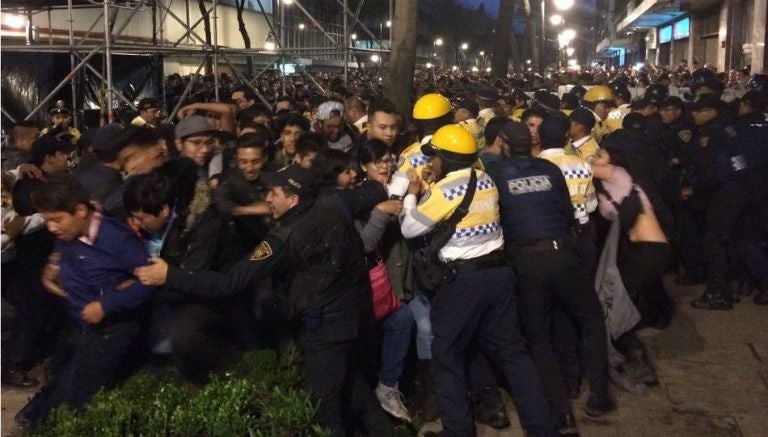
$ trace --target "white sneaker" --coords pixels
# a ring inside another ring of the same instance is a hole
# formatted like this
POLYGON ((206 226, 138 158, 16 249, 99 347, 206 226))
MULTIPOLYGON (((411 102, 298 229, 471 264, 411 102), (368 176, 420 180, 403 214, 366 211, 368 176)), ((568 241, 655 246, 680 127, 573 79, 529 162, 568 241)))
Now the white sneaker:
POLYGON ((389 387, 380 383, 379 383, 375 389, 375 393, 383 410, 395 417, 410 423, 412 420, 410 414, 404 404, 402 394, 397 387, 389 387))

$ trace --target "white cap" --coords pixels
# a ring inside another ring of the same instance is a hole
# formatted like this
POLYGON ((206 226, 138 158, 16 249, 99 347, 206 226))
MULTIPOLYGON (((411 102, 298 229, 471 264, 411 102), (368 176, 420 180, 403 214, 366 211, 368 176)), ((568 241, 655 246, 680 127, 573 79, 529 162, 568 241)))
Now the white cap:
POLYGON ((333 116, 333 111, 338 111, 338 116, 343 116, 344 108, 343 104, 341 102, 333 101, 326 101, 321 104, 318 108, 317 113, 317 120, 326 120, 333 116))

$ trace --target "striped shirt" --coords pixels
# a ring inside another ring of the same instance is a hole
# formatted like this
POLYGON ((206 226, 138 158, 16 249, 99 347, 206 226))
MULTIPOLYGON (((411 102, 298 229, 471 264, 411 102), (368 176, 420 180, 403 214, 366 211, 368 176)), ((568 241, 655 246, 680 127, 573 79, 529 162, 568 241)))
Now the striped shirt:
MULTIPOLYGON (((502 248, 504 243, 500 220, 497 189, 490 176, 480 170, 476 170, 477 184, 475 193, 466 216, 459 222, 451 239, 440 251, 441 258, 446 261, 477 258, 502 248)), ((431 186, 418 202, 415 195, 409 194, 404 198, 404 213, 401 219, 401 231, 406 238, 413 238, 427 234, 439 223, 449 218, 458 207, 467 191, 470 174, 470 169, 466 168, 449 173, 442 179, 431 186)))
POLYGON ((574 217, 582 224, 586 223, 590 220, 588 214, 594 211, 597 207, 597 200, 594 186, 592 182, 592 172, 590 164, 575 155, 567 154, 564 148, 553 148, 544 150, 540 153, 539 158, 547 160, 558 166, 565 177, 574 211, 574 217))

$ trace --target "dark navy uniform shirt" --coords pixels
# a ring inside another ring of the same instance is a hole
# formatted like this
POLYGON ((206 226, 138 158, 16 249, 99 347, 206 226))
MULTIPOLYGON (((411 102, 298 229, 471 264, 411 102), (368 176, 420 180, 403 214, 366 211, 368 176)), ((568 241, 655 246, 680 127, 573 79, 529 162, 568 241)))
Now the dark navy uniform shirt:
POLYGON ((490 165, 487 170, 498 188, 501 218, 505 241, 509 243, 516 241, 547 238, 557 238, 567 234, 570 230, 574 217, 568 189, 563 174, 557 166, 546 160, 529 157, 517 157, 513 159, 504 159, 490 165))

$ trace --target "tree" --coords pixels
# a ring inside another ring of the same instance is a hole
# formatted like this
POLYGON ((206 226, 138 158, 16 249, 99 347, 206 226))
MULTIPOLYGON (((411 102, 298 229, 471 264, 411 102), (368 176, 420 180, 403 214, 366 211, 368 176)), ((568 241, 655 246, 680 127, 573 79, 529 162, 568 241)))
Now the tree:
POLYGON ((410 114, 411 94, 415 67, 418 14, 418 0, 410 1, 399 1, 395 3, 393 22, 393 31, 392 46, 385 90, 389 98, 402 114, 410 114))
MULTIPOLYGON (((200 9, 203 19, 205 38, 206 43, 209 47, 212 45, 211 26, 208 10, 203 0, 198 0, 199 9, 200 9)), ((206 63, 206 75, 212 74, 213 70, 212 65, 212 61, 210 57, 208 57, 206 63)))
POLYGON ((515 0, 501 0, 497 22, 495 29, 495 33, 493 45, 492 72, 493 76, 500 78, 505 78, 508 70, 510 42, 510 36, 514 39, 514 34, 510 29, 514 15, 515 0))
POLYGON ((532 65, 537 66, 539 65, 539 53, 536 42, 537 29, 536 22, 531 6, 531 0, 523 0, 523 7, 526 19, 526 28, 524 34, 524 43, 525 47, 523 53, 529 52, 528 55, 530 56, 527 58, 532 60, 532 65))
MULTIPOLYGON (((243 16, 243 12, 245 5, 246 0, 238 0, 237 5, 237 19, 240 33, 241 33, 244 43, 244 48, 249 49, 251 48, 251 43, 250 38, 245 25, 243 16)), ((253 62, 250 55, 246 57, 247 69, 248 74, 251 75, 253 74, 253 62)))

